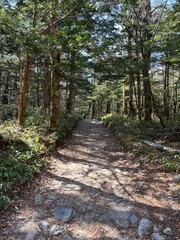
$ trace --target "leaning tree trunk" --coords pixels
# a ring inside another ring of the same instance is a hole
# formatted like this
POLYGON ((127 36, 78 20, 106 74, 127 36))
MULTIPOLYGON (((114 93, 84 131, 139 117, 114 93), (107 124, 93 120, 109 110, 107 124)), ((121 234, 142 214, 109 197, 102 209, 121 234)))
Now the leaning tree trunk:
POLYGON ((25 59, 24 61, 24 65, 20 67, 20 92, 19 101, 18 118, 18 123, 20 126, 24 126, 25 122, 25 117, 27 105, 28 99, 29 82, 30 74, 30 70, 32 62, 32 56, 28 54, 27 54, 25 59))

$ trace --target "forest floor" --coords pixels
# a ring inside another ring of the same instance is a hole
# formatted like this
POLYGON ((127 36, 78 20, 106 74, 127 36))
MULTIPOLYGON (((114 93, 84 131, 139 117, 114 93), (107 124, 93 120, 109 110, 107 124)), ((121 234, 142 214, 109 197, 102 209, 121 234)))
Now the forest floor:
POLYGON ((139 239, 137 232, 139 223, 142 218, 146 218, 150 220, 155 228, 150 230, 150 235, 145 237, 143 239, 167 239, 176 240, 180 239, 179 214, 178 192, 179 186, 173 180, 173 174, 164 172, 156 165, 144 165, 121 147, 110 131, 97 121, 81 120, 74 131, 71 138, 51 156, 49 166, 36 180, 33 184, 25 186, 22 196, 12 202, 9 208, 1 214, 0 223, 0 240, 31 240, 35 239, 40 240, 54 239, 65 240, 110 240, 114 239, 125 240, 130 240, 139 239), (168 226, 171 231, 164 231, 168 226), (154 238, 151 235, 154 232, 154 238))

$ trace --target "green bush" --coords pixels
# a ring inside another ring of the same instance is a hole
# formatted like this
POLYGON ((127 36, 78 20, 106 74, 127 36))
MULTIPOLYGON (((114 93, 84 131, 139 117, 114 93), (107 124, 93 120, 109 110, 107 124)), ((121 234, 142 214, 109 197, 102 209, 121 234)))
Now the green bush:
POLYGON ((42 127, 35 125, 31 122, 30 126, 23 129, 13 122, 11 121, 5 122, 0 124, 0 135, 6 144, 0 146, 0 209, 6 206, 9 201, 9 197, 14 197, 14 195, 17 195, 18 190, 24 183, 33 179, 36 173, 39 173, 47 164, 45 155, 56 147, 58 143, 63 143, 70 133, 80 118, 78 115, 66 115, 65 113, 61 119, 61 124, 60 128, 56 130, 50 129, 46 126, 42 127))
POLYGON ((147 163, 157 163, 161 164, 163 169, 167 171, 173 171, 180 172, 180 156, 173 153, 167 152, 163 152, 157 149, 150 146, 145 145, 141 140, 145 139, 146 140, 154 140, 163 138, 165 134, 170 130, 166 129, 163 129, 159 123, 153 122, 140 122, 135 119, 131 118, 124 117, 120 115, 116 114, 109 114, 102 117, 101 119, 107 127, 108 127, 114 132, 118 139, 120 144, 128 151, 130 151, 135 157, 139 157, 140 161, 147 163))

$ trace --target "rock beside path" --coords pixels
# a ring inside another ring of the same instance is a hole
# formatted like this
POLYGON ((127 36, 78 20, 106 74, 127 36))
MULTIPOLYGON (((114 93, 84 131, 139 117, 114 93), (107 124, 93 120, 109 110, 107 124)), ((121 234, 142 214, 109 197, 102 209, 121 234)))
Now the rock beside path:
POLYGON ((154 240, 165 240, 165 238, 158 233, 154 233, 151 235, 151 239, 154 240))
POLYGON ((57 219, 59 219, 66 223, 67 222, 68 222, 75 216, 75 212, 73 208, 68 208, 59 206, 55 209, 54 213, 54 217, 57 219))
POLYGON ((140 238, 143 238, 149 235, 150 234, 153 227, 153 226, 152 222, 148 219, 144 218, 142 218, 139 224, 138 229, 138 234, 140 238))

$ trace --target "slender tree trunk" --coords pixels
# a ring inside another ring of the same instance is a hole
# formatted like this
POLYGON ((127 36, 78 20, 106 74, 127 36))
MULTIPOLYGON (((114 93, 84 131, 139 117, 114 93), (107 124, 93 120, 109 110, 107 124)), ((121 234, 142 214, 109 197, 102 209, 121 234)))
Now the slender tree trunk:
MULTIPOLYGON (((131 64, 129 67, 129 116, 134 116, 135 114, 135 110, 134 106, 133 97, 134 92, 133 91, 134 75, 133 70, 131 64)), ((131 63, 132 59, 132 35, 131 31, 133 30, 129 29, 128 34, 128 55, 129 63, 131 63)))
POLYGON ((70 59, 71 66, 70 73, 70 77, 69 81, 70 80, 68 92, 66 104, 66 110, 70 113, 72 113, 74 109, 75 105, 76 88, 75 85, 75 57, 76 53, 73 49, 71 52, 71 61, 70 59))
POLYGON ((149 0, 140 0, 141 14, 142 21, 143 27, 142 26, 141 44, 141 51, 143 64, 142 68, 143 78, 144 98, 145 116, 145 120, 147 121, 151 121, 152 119, 152 112, 153 108, 152 97, 151 92, 152 94, 151 88, 149 72, 150 68, 150 64, 151 50, 150 41, 152 37, 152 35, 150 31, 151 17, 152 19, 151 12, 151 1, 149 0))
POLYGON ((3 106, 5 103, 7 105, 9 102, 9 97, 8 99, 9 91, 9 73, 7 72, 5 72, 4 77, 4 83, 5 81, 4 89, 2 95, 2 102, 3 106))
POLYGON ((134 102, 133 97, 134 93, 133 89, 134 81, 134 75, 131 71, 129 74, 129 116, 134 116, 136 115, 136 111, 135 110, 133 100, 134 102))
POLYGON ((19 102, 18 119, 18 123, 20 126, 24 126, 25 122, 26 106, 27 108, 28 96, 29 84, 30 72, 32 61, 32 56, 28 54, 27 54, 24 62, 24 66, 21 65, 20 70, 20 91, 19 102))
POLYGON ((89 114, 91 110, 92 103, 90 102, 88 106, 88 110, 86 114, 84 115, 83 119, 87 119, 86 118, 89 114))
POLYGON ((122 96, 122 113, 125 114, 125 85, 123 82, 122 96))
POLYGON ((139 69, 136 73, 137 87, 137 103, 138 113, 138 117, 140 121, 142 120, 141 105, 141 83, 140 72, 139 69))
POLYGON ((43 81, 41 81, 41 90, 42 88, 41 99, 42 103, 41 104, 41 109, 42 121, 43 119, 44 121, 47 111, 49 115, 50 110, 50 106, 51 92, 51 85, 50 78, 51 80, 50 69, 50 64, 49 59, 45 59, 44 62, 42 72, 43 70, 43 81))
POLYGON ((92 111, 91 118, 94 119, 96 114, 96 101, 94 100, 92 104, 92 111))
POLYGON ((70 83, 68 94, 66 105, 66 110, 70 113, 72 113, 74 109, 75 103, 76 89, 73 83, 70 83))
POLYGON ((117 102, 116 105, 116 113, 120 113, 120 102, 117 102))
POLYGON ((109 99, 106 103, 106 112, 107 114, 111 113, 111 101, 109 99))
POLYGON ((151 121, 152 119, 152 101, 151 90, 151 86, 149 76, 149 64, 145 63, 144 65, 143 72, 143 80, 144 94, 145 110, 145 120, 147 121, 151 121))
POLYGON ((51 62, 51 110, 50 123, 50 127, 53 128, 58 128, 60 123, 60 78, 59 61, 59 56, 56 51, 52 51, 50 56, 51 62))
MULTIPOLYGON (((24 126, 25 122, 25 117, 27 105, 28 99, 29 87, 30 69, 31 71, 32 58, 33 58, 31 54, 27 53, 24 61, 22 65, 21 63, 20 70, 20 94, 19 99, 18 116, 18 123, 20 126, 24 126)), ((36 22, 37 4, 35 3, 34 7, 33 22, 32 26, 34 27, 36 26, 36 22)))
MULTIPOLYGON (((51 107, 50 126, 52 128, 58 128, 60 124, 60 65, 60 57, 58 51, 54 49, 50 54, 51 64, 51 107)), ((58 15, 56 8, 58 5, 58 0, 52 0, 52 5, 53 9, 51 15, 52 25, 50 30, 51 30, 52 35, 56 36, 56 34, 58 30, 58 23, 57 21, 58 15)))
POLYGON ((164 85, 164 92, 163 97, 164 113, 164 117, 167 119, 165 120, 169 120, 170 118, 169 103, 169 65, 165 65, 165 70, 164 85))

